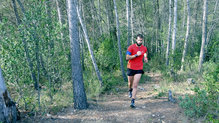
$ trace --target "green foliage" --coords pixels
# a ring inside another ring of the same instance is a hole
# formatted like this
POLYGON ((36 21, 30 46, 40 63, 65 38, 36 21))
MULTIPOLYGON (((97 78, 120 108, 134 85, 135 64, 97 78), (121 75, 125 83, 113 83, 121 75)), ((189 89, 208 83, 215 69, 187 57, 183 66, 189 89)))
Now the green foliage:
POLYGON ((104 39, 100 45, 100 46, 95 54, 99 68, 105 71, 110 71, 114 70, 119 69, 119 60, 118 51, 117 47, 115 47, 111 39, 110 39, 106 37, 105 39, 104 37, 104 39))
POLYGON ((102 91, 102 87, 101 89, 100 84, 97 78, 96 73, 97 72, 85 71, 83 73, 84 84, 86 91, 87 96, 88 98, 91 97, 98 96, 102 91))
POLYGON ((184 109, 185 113, 185 115, 189 116, 190 117, 197 117, 204 116, 207 112, 208 109, 207 104, 208 106, 209 102, 206 91, 204 90, 200 90, 199 88, 195 88, 195 90, 196 94, 193 96, 186 95, 184 99, 181 97, 179 97, 180 102, 179 105, 184 109))
POLYGON ((159 72, 164 71, 166 66, 165 65, 165 58, 159 55, 157 56, 152 57, 154 58, 149 59, 149 63, 147 64, 143 64, 145 65, 144 67, 145 69, 146 67, 147 71, 155 72, 159 72))
POLYGON ((219 61, 219 53, 218 55, 219 49, 219 43, 218 39, 214 39, 217 41, 212 40, 214 41, 210 41, 213 43, 209 44, 209 45, 207 49, 208 53, 207 51, 206 57, 206 60, 210 60, 215 62, 218 63, 219 61))
POLYGON ((215 119, 212 117, 216 116, 216 111, 217 111, 219 107, 217 102, 219 97, 218 96, 219 91, 218 90, 219 86, 218 82, 219 74, 219 64, 215 64, 214 62, 208 62, 203 65, 204 73, 204 79, 205 81, 201 84, 205 87, 202 89, 200 89, 199 86, 196 86, 193 90, 195 93, 195 95, 186 95, 185 98, 180 97, 179 99, 181 102, 180 101, 180 106, 185 110, 185 114, 190 117, 194 117, 207 116, 207 120, 212 121, 215 119))
POLYGON ((116 88, 116 86, 122 85, 126 83, 124 81, 122 77, 123 76, 119 76, 121 72, 122 71, 119 70, 115 71, 113 73, 109 72, 105 72, 103 77, 104 81, 104 84, 103 91, 107 91, 105 92, 112 90, 116 88))

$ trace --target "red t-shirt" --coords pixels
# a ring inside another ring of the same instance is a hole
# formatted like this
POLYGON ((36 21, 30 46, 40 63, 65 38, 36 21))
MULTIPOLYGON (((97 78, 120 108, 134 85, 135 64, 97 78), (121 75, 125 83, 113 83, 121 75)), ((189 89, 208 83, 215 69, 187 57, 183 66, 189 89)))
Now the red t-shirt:
POLYGON ((142 70, 143 68, 143 61, 144 53, 148 52, 147 51, 147 48, 145 46, 141 45, 140 47, 135 44, 133 44, 129 46, 127 52, 129 55, 133 55, 137 54, 138 51, 141 51, 141 55, 132 59, 128 61, 127 68, 135 70, 142 70))

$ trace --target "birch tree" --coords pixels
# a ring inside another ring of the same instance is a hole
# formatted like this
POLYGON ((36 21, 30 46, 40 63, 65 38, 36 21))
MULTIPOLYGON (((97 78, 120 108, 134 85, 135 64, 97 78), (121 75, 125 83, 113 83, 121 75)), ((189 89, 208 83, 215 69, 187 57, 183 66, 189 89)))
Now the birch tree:
POLYGON ((174 19, 173 28, 172 41, 172 53, 174 56, 176 42, 176 38, 177 24, 177 0, 174 0, 174 19))
POLYGON ((80 56, 79 36, 78 29, 78 20, 76 11, 77 1, 78 0, 67 0, 68 12, 69 33, 70 40, 71 54, 71 59, 72 75, 73 85, 74 103, 74 108, 79 109, 85 109, 88 107, 86 95, 84 87, 82 70, 80 56))
POLYGON ((130 44, 130 10, 129 7, 130 9, 129 4, 129 0, 126 0, 126 10, 127 24, 127 48, 130 44))
POLYGON ((131 37, 132 45, 134 43, 133 39, 135 38, 133 38, 134 34, 133 27, 134 29, 133 22, 133 5, 132 0, 130 0, 131 12, 130 22, 131 24, 131 37))
POLYGON ((82 20, 78 6, 76 6, 77 14, 78 18, 84 34, 85 38, 88 48, 88 49, 90 53, 91 59, 97 75, 100 85, 101 87, 103 84, 102 78, 100 72, 96 63, 96 60, 94 56, 93 51, 90 46, 90 41, 87 33, 86 26, 83 22, 83 20, 82 20))
POLYGON ((208 11, 207 6, 207 0, 202 1, 204 2, 203 9, 203 15, 202 30, 202 43, 200 53, 199 62, 198 71, 201 72, 202 68, 203 61, 205 53, 205 45, 206 39, 207 25, 207 9, 208 11))
POLYGON ((171 31, 171 25, 172 15, 172 11, 171 7, 172 9, 171 5, 171 1, 173 0, 169 0, 169 23, 168 30, 167 43, 166 56, 166 64, 168 67, 169 63, 169 50, 170 48, 169 49, 170 45, 171 31))
POLYGON ((181 72, 184 68, 184 64, 185 58, 187 51, 188 40, 189 36, 190 28, 190 13, 189 0, 187 0, 186 4, 187 2, 187 26, 186 35, 185 39, 184 46, 183 54, 181 62, 181 72))
POLYGON ((120 67, 123 77, 124 81, 127 81, 127 78, 125 72, 124 73, 123 59, 121 48, 120 37, 119 21, 119 20, 117 12, 116 2, 117 1, 113 0, 114 4, 115 13, 116 17, 117 31, 117 35, 118 45, 119 51, 120 63, 120 67))

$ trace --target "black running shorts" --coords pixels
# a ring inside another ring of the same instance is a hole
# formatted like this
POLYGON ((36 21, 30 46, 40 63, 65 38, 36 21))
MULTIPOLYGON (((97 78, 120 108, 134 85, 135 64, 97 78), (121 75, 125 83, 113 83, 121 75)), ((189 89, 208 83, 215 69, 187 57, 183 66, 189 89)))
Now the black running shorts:
POLYGON ((127 69, 127 75, 130 76, 134 76, 136 74, 144 74, 144 71, 142 70, 137 70, 127 69))

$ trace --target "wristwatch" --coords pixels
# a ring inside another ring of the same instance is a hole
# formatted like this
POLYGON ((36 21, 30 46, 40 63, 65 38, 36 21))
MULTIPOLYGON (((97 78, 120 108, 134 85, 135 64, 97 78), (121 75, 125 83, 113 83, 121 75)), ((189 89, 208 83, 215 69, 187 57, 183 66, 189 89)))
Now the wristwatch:
POLYGON ((135 54, 135 58, 136 57, 139 55, 135 54))

